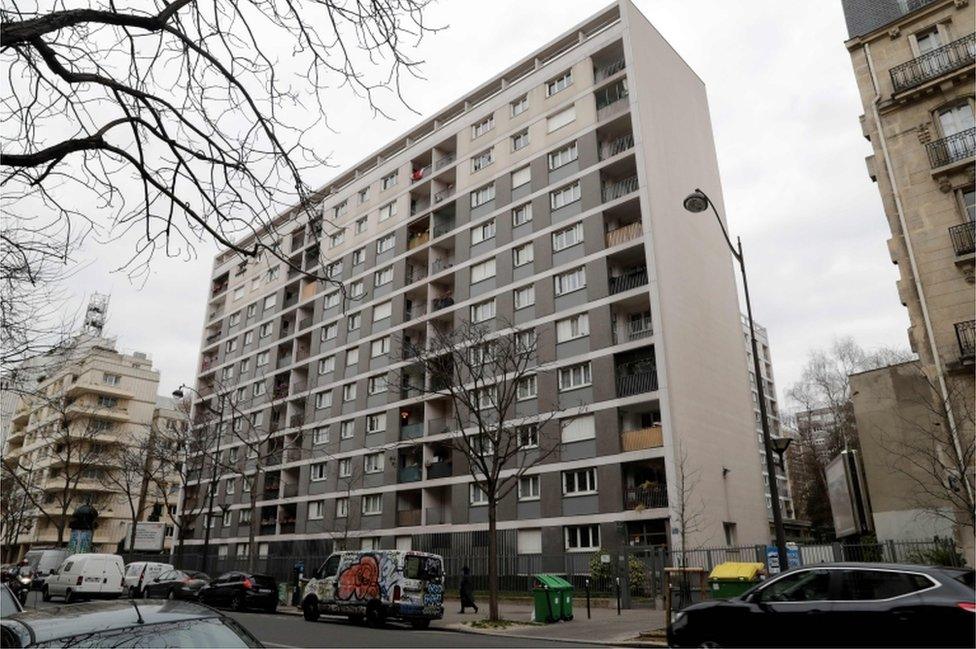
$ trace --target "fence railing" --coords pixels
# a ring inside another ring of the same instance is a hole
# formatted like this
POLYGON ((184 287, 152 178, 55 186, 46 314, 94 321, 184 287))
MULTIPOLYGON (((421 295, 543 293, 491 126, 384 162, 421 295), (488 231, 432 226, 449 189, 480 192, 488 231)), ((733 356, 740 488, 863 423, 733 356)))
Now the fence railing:
POLYGON ((633 134, 626 134, 608 142, 604 142, 599 145, 599 160, 602 161, 607 159, 632 148, 635 142, 633 134))
POLYGON ((637 190, 638 186, 638 179, 636 175, 625 179, 613 182, 604 182, 602 189, 602 202, 608 202, 624 196, 637 190))
POLYGON ((620 276, 613 276, 608 279, 608 288, 611 295, 635 288, 648 283, 648 276, 646 267, 631 270, 620 276))
POLYGON ((912 60, 894 67, 890 71, 894 91, 898 92, 909 89, 948 73, 962 68, 973 63, 976 52, 976 34, 971 34, 946 45, 926 53, 912 60))
POLYGON ((657 376, 655 371, 618 376, 616 380, 617 396, 621 398, 638 394, 652 392, 658 389, 657 376))
POLYGON ((974 245, 974 233, 976 233, 976 221, 969 221, 965 223, 950 227, 948 231, 956 255, 960 255, 972 254, 976 249, 976 245, 974 245))
POLYGON ((642 235, 642 223, 636 222, 608 231, 605 236, 606 247, 611 247, 636 239, 642 235))
POLYGON ((622 57, 618 59, 594 69, 594 81, 599 82, 614 75, 625 67, 625 61, 622 57))
POLYGON ((976 155, 976 128, 970 128, 927 144, 926 146, 931 168, 938 168, 976 155))

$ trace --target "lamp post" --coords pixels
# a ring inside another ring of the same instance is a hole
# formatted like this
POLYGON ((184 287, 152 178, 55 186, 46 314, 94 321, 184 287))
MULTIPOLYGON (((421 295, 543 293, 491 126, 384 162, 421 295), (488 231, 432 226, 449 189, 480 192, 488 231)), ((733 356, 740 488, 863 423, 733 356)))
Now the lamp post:
POLYGON ((769 428, 764 389, 749 293, 741 239, 737 237, 735 246, 733 246, 722 220, 713 203, 704 192, 697 188, 683 200, 683 205, 686 210, 693 213, 700 213, 711 207, 731 253, 739 264, 742 280, 748 318, 756 386, 760 412, 766 469, 767 469, 775 538, 780 568, 781 572, 789 568, 783 522, 780 503, 775 461, 773 455, 775 449, 769 428))
MULTIPOLYGON (((218 474, 218 467, 224 410, 224 394, 219 394, 219 410, 215 410, 206 403, 202 404, 208 411, 218 417, 217 428, 216 445, 213 456, 211 470, 211 478, 209 486, 207 513, 207 519, 204 534, 203 553, 200 571, 206 573, 209 554, 210 537, 213 518, 214 498, 217 490, 216 485, 218 474)), ((184 396, 184 390, 191 390, 199 398, 203 399, 198 390, 182 385, 171 393, 176 398, 181 400, 184 396)))

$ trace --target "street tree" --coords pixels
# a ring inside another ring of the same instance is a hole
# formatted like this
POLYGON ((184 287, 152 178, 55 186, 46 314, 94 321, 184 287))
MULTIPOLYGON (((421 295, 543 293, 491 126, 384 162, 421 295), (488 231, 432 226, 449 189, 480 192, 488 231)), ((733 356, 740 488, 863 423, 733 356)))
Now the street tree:
POLYGON ((560 429, 554 419, 563 410, 558 402, 546 403, 539 395, 539 386, 545 384, 555 389, 554 369, 539 359, 539 336, 534 329, 517 327, 497 319, 493 327, 464 320, 452 328, 433 326, 426 342, 404 336, 397 341, 407 364, 395 373, 395 382, 409 395, 426 395, 440 397, 446 402, 449 422, 446 443, 466 460, 473 492, 485 500, 488 520, 488 578, 490 619, 498 620, 498 547, 497 506, 531 471, 558 452, 561 440, 560 429), (522 405, 528 401, 534 401, 533 406, 522 405))
POLYGON ((129 518, 128 543, 127 555, 130 559, 135 550, 135 542, 138 523, 142 520, 147 504, 147 497, 156 493, 151 476, 159 473, 164 466, 157 451, 154 433, 150 425, 149 430, 131 431, 131 438, 127 436, 108 448, 101 460, 107 465, 101 475, 101 481, 106 488, 119 495, 124 499, 129 518))
POLYGON ((6 559, 11 562, 14 558, 15 547, 20 536, 27 533, 30 529, 31 513, 33 509, 32 500, 27 491, 36 487, 30 477, 34 472, 34 461, 30 459, 25 460, 22 467, 18 467, 16 462, 4 457, 0 463, 0 479, 4 487, 0 490, 0 540, 6 559), (22 471, 28 479, 19 482, 11 473, 16 470, 22 471))

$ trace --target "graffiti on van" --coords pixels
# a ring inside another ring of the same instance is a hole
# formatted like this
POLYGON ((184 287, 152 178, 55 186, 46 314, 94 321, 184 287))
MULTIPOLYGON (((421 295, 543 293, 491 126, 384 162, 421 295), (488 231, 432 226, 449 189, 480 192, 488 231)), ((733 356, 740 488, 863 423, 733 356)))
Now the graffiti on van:
POLYGON ((361 554, 355 561, 348 564, 338 575, 338 581, 337 598, 346 601, 353 599, 360 600, 366 600, 380 597, 381 591, 380 571, 377 556, 369 554, 361 554))

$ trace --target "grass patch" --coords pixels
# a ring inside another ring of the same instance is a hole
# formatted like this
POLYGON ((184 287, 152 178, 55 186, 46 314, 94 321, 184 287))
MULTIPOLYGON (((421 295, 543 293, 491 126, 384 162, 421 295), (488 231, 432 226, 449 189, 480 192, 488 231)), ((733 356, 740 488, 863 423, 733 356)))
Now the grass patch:
POLYGON ((530 626, 536 626, 540 624, 535 622, 518 621, 503 619, 493 621, 486 618, 465 623, 473 628, 489 630, 505 630, 513 627, 530 626))

